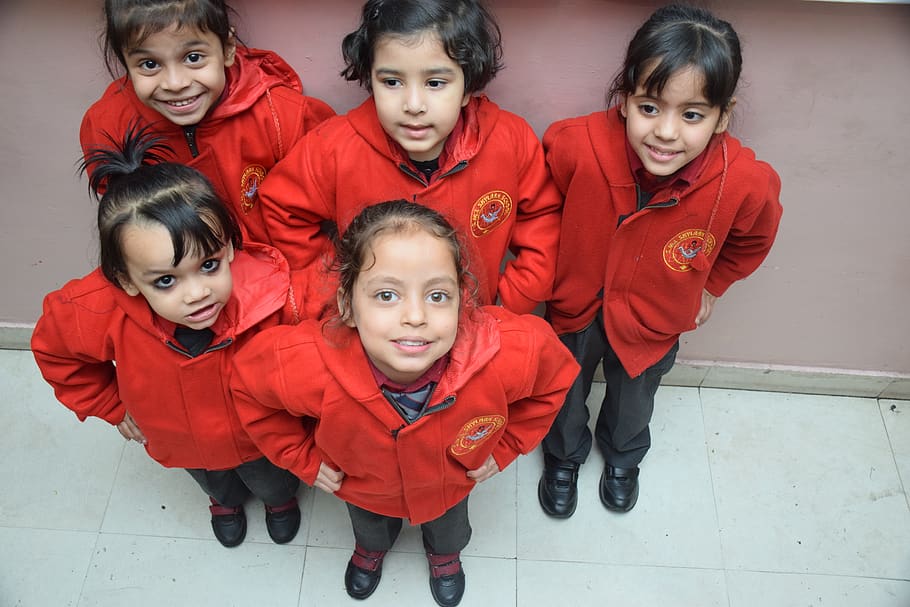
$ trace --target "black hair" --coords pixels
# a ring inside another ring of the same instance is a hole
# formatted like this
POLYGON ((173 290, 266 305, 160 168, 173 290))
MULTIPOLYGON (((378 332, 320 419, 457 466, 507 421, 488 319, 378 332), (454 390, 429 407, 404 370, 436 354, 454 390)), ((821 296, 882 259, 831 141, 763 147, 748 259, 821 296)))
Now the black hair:
POLYGON ((127 69, 124 50, 139 47, 149 36, 160 32, 176 24, 178 28, 188 27, 215 34, 221 42, 223 49, 227 49, 236 39, 230 16, 236 12, 222 0, 105 0, 104 12, 105 20, 105 30, 102 36, 102 49, 106 68, 113 78, 117 77, 116 63, 127 69))
POLYGON ((423 231, 446 242, 453 256, 462 306, 466 308, 472 307, 476 299, 477 282, 468 267, 467 250, 459 232, 438 212, 425 206, 400 199, 373 204, 364 208, 353 220, 337 242, 332 270, 337 273, 339 286, 339 320, 344 321, 351 316, 354 284, 359 274, 369 267, 373 244, 379 235, 387 233, 398 234, 423 231))
POLYGON ((161 225, 169 232, 174 251, 173 265, 177 266, 186 255, 205 256, 212 255, 230 243, 237 249, 241 249, 241 232, 235 217, 215 193, 211 184, 205 176, 195 169, 178 163, 162 162, 162 153, 171 149, 162 143, 163 138, 154 135, 148 128, 132 123, 120 142, 106 134, 113 147, 92 149, 84 156, 80 169, 83 173, 91 169, 89 186, 97 198, 101 189, 106 190, 100 195, 97 221, 100 243, 100 268, 110 282, 122 288, 127 276, 126 262, 121 240, 124 229, 131 225, 161 225))
POLYGON ((500 28, 492 15, 480 0, 369 0, 364 4, 359 28, 343 37, 342 52, 346 67, 340 74, 348 81, 356 81, 371 91, 371 76, 375 49, 378 42, 388 36, 407 38, 426 32, 433 32, 438 36, 448 56, 463 69, 465 82, 465 93, 474 93, 486 87, 502 67, 502 49, 500 28))
POLYGON ((623 68, 613 80, 608 95, 608 106, 620 96, 633 94, 640 85, 649 96, 659 96, 669 79, 680 71, 692 67, 701 72, 704 78, 704 95, 711 106, 718 106, 724 111, 729 108, 741 72, 742 58, 739 38, 730 23, 718 18, 705 9, 681 4, 673 4, 657 9, 637 31, 629 44, 623 68))

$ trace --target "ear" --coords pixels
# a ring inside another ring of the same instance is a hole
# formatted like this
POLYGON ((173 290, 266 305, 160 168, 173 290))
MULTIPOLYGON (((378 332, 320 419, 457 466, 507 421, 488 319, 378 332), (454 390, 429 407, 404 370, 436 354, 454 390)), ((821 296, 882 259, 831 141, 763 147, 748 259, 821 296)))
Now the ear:
POLYGON ((733 108, 736 103, 736 97, 730 99, 729 103, 723 108, 717 125, 714 131, 715 135, 724 132, 728 127, 733 108))
POLYGON ((619 110, 621 115, 623 119, 627 119, 627 111, 628 95, 622 95, 620 98, 619 110))
POLYGON ((235 254, 235 251, 232 243, 228 242, 227 246, 226 257, 227 261, 229 264, 233 262, 235 254))
POLYGON ((352 310, 348 310, 344 301, 344 297, 341 287, 336 292, 336 302, 340 318, 345 325, 352 328, 356 328, 356 324, 354 320, 352 310))
POLYGON ((233 27, 232 27, 227 41, 224 46, 223 53, 224 51, 224 66, 229 67, 233 65, 235 61, 237 44, 236 45, 235 31, 233 27))
POLYGON ((470 101, 472 97, 472 94, 466 92, 463 97, 461 104, 461 107, 464 108, 470 101))
POLYGON ((118 281, 121 288, 130 296, 134 297, 140 294, 138 288, 125 276, 121 276, 118 281))

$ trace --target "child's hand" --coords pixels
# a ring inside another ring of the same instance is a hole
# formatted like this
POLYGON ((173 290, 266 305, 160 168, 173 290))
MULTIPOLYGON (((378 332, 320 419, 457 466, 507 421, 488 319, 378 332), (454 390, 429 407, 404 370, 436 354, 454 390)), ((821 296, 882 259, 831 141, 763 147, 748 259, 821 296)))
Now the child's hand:
POLYGON ((147 441, 140 429, 128 412, 125 416, 123 421, 117 425, 117 429, 124 438, 128 440, 133 440, 143 445, 145 445, 147 441))
POLYGON ((714 304, 718 298, 710 294, 707 290, 703 290, 700 309, 696 317, 695 322, 696 326, 701 326, 708 320, 713 310, 714 304))
POLYGON ((318 474, 313 486, 319 488, 328 493, 332 494, 341 487, 342 480, 345 476, 343 472, 332 469, 323 462, 320 466, 318 474))
POLYGON ((485 481, 500 471, 499 468, 492 455, 490 454, 482 466, 475 470, 468 471, 467 476, 478 483, 485 481))

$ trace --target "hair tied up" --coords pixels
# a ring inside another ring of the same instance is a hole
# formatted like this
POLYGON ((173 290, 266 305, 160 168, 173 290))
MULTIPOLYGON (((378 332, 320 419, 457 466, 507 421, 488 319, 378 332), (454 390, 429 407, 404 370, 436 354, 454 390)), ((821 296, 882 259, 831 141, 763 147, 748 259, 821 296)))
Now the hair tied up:
POLYGON ((79 173, 84 174, 91 169, 88 188, 99 199, 103 191, 108 188, 120 178, 131 174, 144 165, 156 164, 165 161, 164 153, 172 153, 173 149, 164 142, 165 137, 155 134, 150 125, 141 125, 138 119, 130 122, 120 142, 105 130, 104 135, 111 145, 107 147, 102 146, 90 148, 79 165, 79 173))

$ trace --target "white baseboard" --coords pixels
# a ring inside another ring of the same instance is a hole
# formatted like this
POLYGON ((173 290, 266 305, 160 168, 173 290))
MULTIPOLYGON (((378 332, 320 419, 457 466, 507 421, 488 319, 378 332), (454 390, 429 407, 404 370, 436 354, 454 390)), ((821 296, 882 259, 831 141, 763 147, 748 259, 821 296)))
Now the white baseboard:
MULTIPOLYGON (((673 368, 663 379, 663 385, 801 393, 840 396, 851 396, 903 400, 910 400, 910 375, 865 371, 741 363, 678 360, 673 368)), ((33 326, 24 324, 0 323, 0 349, 28 350, 33 326)), ((594 380, 603 381, 602 373, 598 370, 594 380)))

